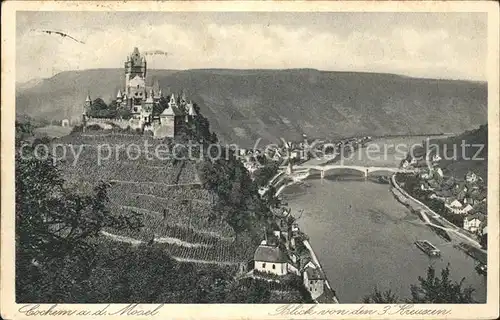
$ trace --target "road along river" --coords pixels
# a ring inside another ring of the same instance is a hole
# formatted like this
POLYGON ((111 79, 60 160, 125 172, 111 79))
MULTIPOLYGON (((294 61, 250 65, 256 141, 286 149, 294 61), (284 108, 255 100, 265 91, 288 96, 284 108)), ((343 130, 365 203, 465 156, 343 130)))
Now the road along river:
MULTIPOLYGON (((303 209, 304 211, 298 222, 303 230, 310 236, 310 241, 325 271, 330 283, 335 290, 341 303, 353 303, 362 302, 363 297, 373 291, 374 287, 381 289, 391 289, 401 298, 410 298, 410 284, 418 284, 418 276, 425 276, 428 265, 433 265, 439 273, 449 262, 452 279, 459 281, 465 276, 465 285, 470 285, 475 289, 474 298, 480 302, 486 302, 486 277, 477 274, 474 268, 477 263, 460 250, 452 247, 460 241, 452 237, 452 241, 448 242, 436 234, 414 214, 396 200, 390 191, 390 185, 375 183, 360 177, 347 177, 331 176, 324 179, 316 178, 307 179, 303 184, 286 187, 282 194, 295 213, 303 209), (427 239, 441 250, 441 258, 430 258, 415 246, 414 240, 427 239)), ((391 159, 374 160, 373 148, 370 159, 361 157, 359 161, 350 160, 349 164, 378 165, 399 165, 400 159, 393 154, 391 159)), ((422 136, 412 140, 407 138, 401 139, 396 138, 376 141, 375 143, 388 144, 422 142, 422 136)))

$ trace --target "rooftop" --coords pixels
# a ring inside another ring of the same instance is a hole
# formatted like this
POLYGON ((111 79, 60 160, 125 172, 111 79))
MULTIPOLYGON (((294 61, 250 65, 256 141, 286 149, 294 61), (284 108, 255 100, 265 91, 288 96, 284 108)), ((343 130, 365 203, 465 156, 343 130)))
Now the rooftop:
POLYGON ((307 274, 309 280, 324 280, 325 278, 321 271, 317 268, 308 267, 304 270, 307 274))
POLYGON ((269 262, 282 263, 288 262, 288 258, 286 254, 277 246, 273 246, 265 245, 261 244, 256 250, 254 254, 254 260, 257 261, 269 262))

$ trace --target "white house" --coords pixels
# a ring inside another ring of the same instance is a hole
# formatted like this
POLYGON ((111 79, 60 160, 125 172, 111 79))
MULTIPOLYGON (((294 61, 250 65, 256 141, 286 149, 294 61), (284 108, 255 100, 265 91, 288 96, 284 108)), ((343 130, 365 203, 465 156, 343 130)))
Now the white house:
POLYGON ((466 214, 467 213, 469 213, 472 209, 473 211, 473 206, 472 208, 471 204, 467 204, 463 209, 462 212, 466 214))
POLYGON ((244 163, 244 167, 251 173, 255 172, 259 167, 255 162, 249 161, 244 163))
POLYGON ((407 161, 409 160, 404 160, 402 164, 402 168, 405 169, 407 169, 410 165, 411 164, 407 161))
POLYGON ((63 119, 61 122, 61 126, 64 127, 69 127, 70 123, 68 119, 63 119))
POLYGON ((270 189, 267 187, 260 187, 258 191, 260 196, 262 196, 270 189))
POLYGON ((264 239, 256 250, 254 254, 254 269, 263 272, 267 272, 281 276, 282 275, 286 275, 288 271, 289 260, 286 253, 277 246, 272 245, 268 245, 264 239))
POLYGON ((450 203, 445 203, 445 207, 455 214, 466 214, 473 210, 473 207, 469 204, 463 205, 460 201, 455 199, 455 200, 450 203))
POLYGON ((293 159, 298 159, 302 158, 302 150, 296 149, 294 150, 292 150, 290 154, 290 158, 293 159))
POLYGON ((452 201, 448 203, 445 203, 445 207, 449 209, 452 212, 456 214, 460 214, 462 209, 463 209, 463 206, 461 202, 455 199, 455 200, 452 201))
POLYGON ((436 173, 441 177, 445 176, 444 175, 444 174, 441 168, 439 167, 438 166, 435 170, 436 173))
POLYGON ((469 216, 468 216, 464 218, 464 220, 463 229, 464 229, 471 232, 476 232, 478 231, 481 224, 484 219, 484 216, 477 214, 469 216))
POLYGON ((307 290, 310 292, 312 299, 315 299, 322 295, 324 291, 325 281, 325 277, 318 267, 310 260, 305 266, 302 271, 303 277, 303 283, 307 290))

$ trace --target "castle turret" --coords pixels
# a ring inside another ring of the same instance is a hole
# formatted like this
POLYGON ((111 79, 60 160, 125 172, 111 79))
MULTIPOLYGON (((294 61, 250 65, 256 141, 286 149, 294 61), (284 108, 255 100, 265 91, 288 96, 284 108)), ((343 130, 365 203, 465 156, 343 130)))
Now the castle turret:
POLYGON ((92 102, 92 101, 89 94, 88 94, 85 101, 84 106, 84 114, 88 114, 88 112, 90 109, 92 102))
POLYGON ((89 94, 88 94, 85 100, 84 106, 82 114, 82 131, 85 132, 85 128, 86 128, 88 114, 89 112, 91 107, 92 101, 89 94))
POLYGON ((150 104, 154 103, 153 96, 153 90, 151 89, 148 96, 147 95, 146 103, 152 103, 150 104))
POLYGON ((191 101, 189 101, 188 106, 188 115, 192 117, 195 117, 197 114, 193 104, 191 101))
POLYGON ((116 101, 119 103, 123 102, 122 101, 122 94, 121 89, 119 89, 116 97, 116 101))
POLYGON ((170 97, 170 99, 168 103, 168 107, 173 108, 177 107, 176 101, 175 99, 175 95, 172 93, 170 97))
POLYGON ((186 91, 184 90, 182 90, 179 101, 180 106, 185 107, 187 102, 186 91))

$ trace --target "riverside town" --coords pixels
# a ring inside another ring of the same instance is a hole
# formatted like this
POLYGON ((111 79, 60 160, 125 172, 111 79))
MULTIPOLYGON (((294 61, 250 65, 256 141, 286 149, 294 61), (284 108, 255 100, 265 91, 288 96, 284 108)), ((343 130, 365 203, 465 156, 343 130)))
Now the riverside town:
POLYGON ((23 316, 84 315, 160 316, 168 311, 165 304, 263 304, 270 316, 453 316, 451 308, 431 304, 485 304, 492 271, 489 255, 497 244, 488 241, 488 218, 495 203, 488 175, 488 104, 487 82, 476 71, 483 67, 462 57, 485 55, 480 49, 487 29, 479 13, 462 15, 398 13, 270 12, 259 16, 252 13, 152 12, 22 12, 16 13, 18 22, 16 51, 15 200, 15 300, 23 316), (415 37, 435 31, 418 46, 403 45, 397 31, 414 29, 415 37), (465 53, 445 58, 435 52, 459 44, 465 53), (67 308, 62 304, 100 304, 99 313, 92 309, 67 308), (67 25, 66 36, 45 32, 67 25), (455 70, 451 60, 462 65, 475 64, 466 70, 455 70), (378 43, 391 44, 391 60, 387 50, 378 43), (458 33, 456 25, 471 26, 458 33), (345 309, 338 304, 361 304, 345 309), (313 47, 314 57, 302 50, 313 47))

